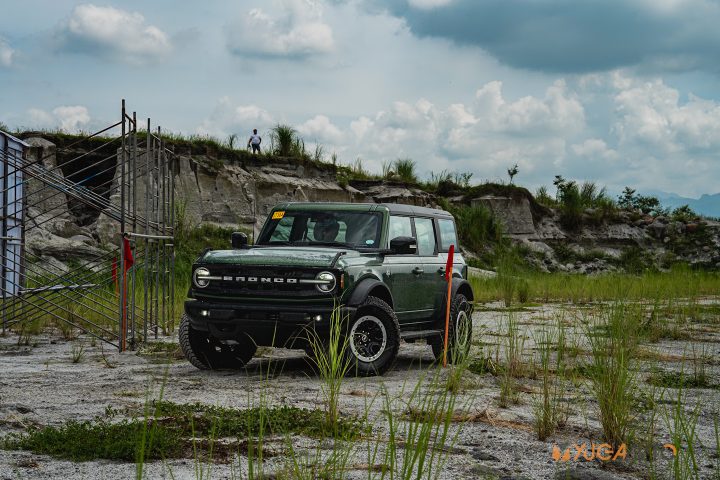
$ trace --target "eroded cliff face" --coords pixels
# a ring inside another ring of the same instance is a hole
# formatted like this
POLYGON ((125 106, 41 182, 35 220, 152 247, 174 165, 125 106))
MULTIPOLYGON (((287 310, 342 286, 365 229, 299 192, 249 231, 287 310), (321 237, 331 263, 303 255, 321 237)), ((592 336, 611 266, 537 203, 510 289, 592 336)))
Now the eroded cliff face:
MULTIPOLYGON (((267 164, 264 157, 242 162, 205 155, 177 154, 168 175, 174 185, 176 214, 182 215, 184 224, 192 226, 208 223, 250 231, 259 229, 273 206, 282 202, 391 202, 435 207, 434 197, 426 192, 398 183, 374 181, 357 182, 341 186, 334 166, 297 163, 295 159, 279 159, 267 164)), ((92 211, 57 189, 47 188, 38 180, 30 180, 28 188, 28 217, 35 227, 27 230, 27 246, 33 253, 49 258, 62 269, 62 263, 71 259, 98 256, 106 249, 115 247, 119 242, 119 224, 110 218, 107 211, 92 211)), ((104 175, 102 184, 87 186, 94 191, 98 191, 114 206, 119 206, 119 169, 107 165, 103 154, 77 148, 60 154, 53 143, 41 137, 32 137, 26 139, 33 147, 28 154, 29 161, 36 161, 59 177, 76 182, 104 175), (67 166, 68 159, 84 156, 82 161, 67 166)), ((145 216, 147 197, 151 203, 157 192, 158 175, 150 167, 145 171, 146 155, 140 154, 137 159, 137 175, 131 178, 135 187, 135 206, 138 216, 145 216)), ((132 225, 129 221, 126 230, 132 231, 132 225)))
POLYGON ((190 157, 180 156, 175 174, 175 185, 176 201, 184 207, 189 221, 193 223, 209 222, 228 225, 260 226, 267 214, 275 204, 288 201, 333 202, 358 202, 368 200, 363 193, 352 188, 342 188, 336 181, 334 172, 321 170, 315 167, 292 164, 252 165, 220 164, 206 157, 190 157))
POLYGON ((637 213, 621 211, 611 218, 598 218, 597 213, 589 209, 583 213, 580 227, 573 229, 564 228, 558 212, 551 210, 542 215, 533 215, 529 199, 520 197, 516 198, 489 196, 475 199, 471 203, 488 207, 503 224, 505 235, 528 250, 527 260, 537 268, 544 271, 562 271, 578 273, 592 273, 625 269, 629 262, 650 267, 665 268, 677 260, 705 268, 720 269, 720 223, 709 220, 681 221, 662 216, 654 217, 637 213))
MULTIPOLYGON (((186 225, 195 226, 208 223, 257 232, 272 207, 278 203, 292 201, 327 202, 376 202, 399 203, 433 207, 437 205, 435 197, 425 191, 397 182, 369 180, 340 184, 333 165, 318 165, 280 158, 268 164, 264 156, 242 161, 214 157, 213 154, 177 154, 169 175, 174 183, 176 210, 186 225)), ((638 261, 661 266, 677 260, 712 268, 720 268, 720 224, 711 221, 681 222, 622 212, 611 220, 593 221, 593 212, 586 212, 580 229, 570 230, 562 227, 558 213, 542 208, 526 193, 510 197, 491 195, 470 199, 470 204, 487 206, 501 221, 510 240, 526 248, 528 260, 541 270, 589 273, 622 269, 620 258, 632 254, 638 261)), ((45 188, 35 179, 28 181, 26 246, 34 253, 61 271, 69 261, 96 257, 119 244, 119 225, 105 213, 88 209, 61 191, 45 188)), ((40 137, 25 138, 33 147, 28 155, 61 177, 74 181, 88 181, 88 188, 116 206, 121 202, 118 192, 119 174, 115 165, 108 164, 107 157, 116 151, 95 151, 78 147, 60 152, 52 142, 40 137), (70 165, 67 161, 82 155, 83 161, 70 165)), ((138 215, 145 216, 145 198, 156 195, 158 180, 152 170, 144 172, 145 157, 141 154, 137 160, 139 168, 135 179, 138 215)), ((449 201, 469 201, 461 196, 449 201)))

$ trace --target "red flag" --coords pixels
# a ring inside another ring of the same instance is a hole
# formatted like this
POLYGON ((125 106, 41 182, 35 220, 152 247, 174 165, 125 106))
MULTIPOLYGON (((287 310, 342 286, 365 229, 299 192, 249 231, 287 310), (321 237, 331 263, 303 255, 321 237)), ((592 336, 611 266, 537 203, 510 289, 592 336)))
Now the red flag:
POLYGON ((123 246, 124 268, 124 273, 134 264, 134 260, 131 248, 129 239, 125 236, 123 239, 123 246))
POLYGON ((122 294, 122 318, 121 327, 123 334, 120 340, 120 350, 122 351, 126 350, 127 327, 127 280, 126 276, 127 272, 134 264, 134 258, 133 256, 129 238, 124 236, 122 240, 123 271, 122 276, 122 287, 123 285, 122 294))
POLYGON ((446 281, 450 281, 452 273, 453 260, 454 254, 454 245, 450 245, 448 253, 447 261, 445 269, 445 277, 446 281))

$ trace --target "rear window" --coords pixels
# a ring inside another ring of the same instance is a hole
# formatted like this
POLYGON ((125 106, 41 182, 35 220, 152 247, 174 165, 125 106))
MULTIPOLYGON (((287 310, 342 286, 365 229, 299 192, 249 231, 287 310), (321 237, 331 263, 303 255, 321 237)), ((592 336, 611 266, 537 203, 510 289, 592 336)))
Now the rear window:
POLYGON ((418 252, 420 256, 429 256, 434 255, 436 245, 434 228, 432 219, 424 218, 415 218, 414 222, 417 240, 418 252))
POLYGON ((438 224, 440 233, 441 243, 441 251, 448 251, 450 246, 451 245, 455 245, 456 249, 458 247, 456 231, 454 221, 447 219, 439 219, 438 224))

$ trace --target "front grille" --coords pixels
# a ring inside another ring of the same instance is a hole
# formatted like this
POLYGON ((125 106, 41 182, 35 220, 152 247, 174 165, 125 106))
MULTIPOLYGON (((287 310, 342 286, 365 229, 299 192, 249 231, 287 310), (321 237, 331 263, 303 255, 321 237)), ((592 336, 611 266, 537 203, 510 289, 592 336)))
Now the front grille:
MULTIPOLYGON (((208 286, 201 289, 193 287, 197 294, 259 297, 271 297, 299 298, 327 296, 316 289, 314 284, 301 283, 300 280, 313 280, 318 273, 327 269, 290 268, 276 267, 249 267, 234 265, 210 265, 204 267, 208 268, 212 277, 221 277, 217 280, 211 280, 208 286)), ((338 272, 333 272, 337 278, 338 272)))

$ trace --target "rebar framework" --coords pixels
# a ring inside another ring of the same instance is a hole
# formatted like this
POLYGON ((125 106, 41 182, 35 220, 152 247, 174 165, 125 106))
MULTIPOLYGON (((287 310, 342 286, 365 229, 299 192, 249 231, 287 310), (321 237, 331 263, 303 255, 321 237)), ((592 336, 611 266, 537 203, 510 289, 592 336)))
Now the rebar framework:
POLYGON ((0 285, 2 330, 50 320, 61 327, 71 326, 114 346, 120 351, 132 349, 152 335, 156 337, 160 328, 166 333, 174 323, 174 235, 175 213, 174 190, 174 154, 165 144, 160 127, 152 131, 149 118, 144 132, 139 127, 136 114, 128 115, 123 99, 119 122, 58 149, 57 158, 64 152, 64 160, 53 165, 41 148, 36 157, 6 148, 0 151, 3 203, 0 253, 2 281, 0 285), (94 218, 96 227, 102 223, 104 230, 111 232, 105 245, 84 248, 82 256, 72 255, 59 248, 50 253, 38 246, 37 238, 49 243, 55 238, 48 228, 56 222, 77 220, 68 206, 72 203, 83 217, 94 218), (72 147, 89 143, 94 146, 78 153, 72 147), (67 267, 52 260, 60 256, 72 266, 67 267), (120 136, 109 136, 119 128, 120 136))

